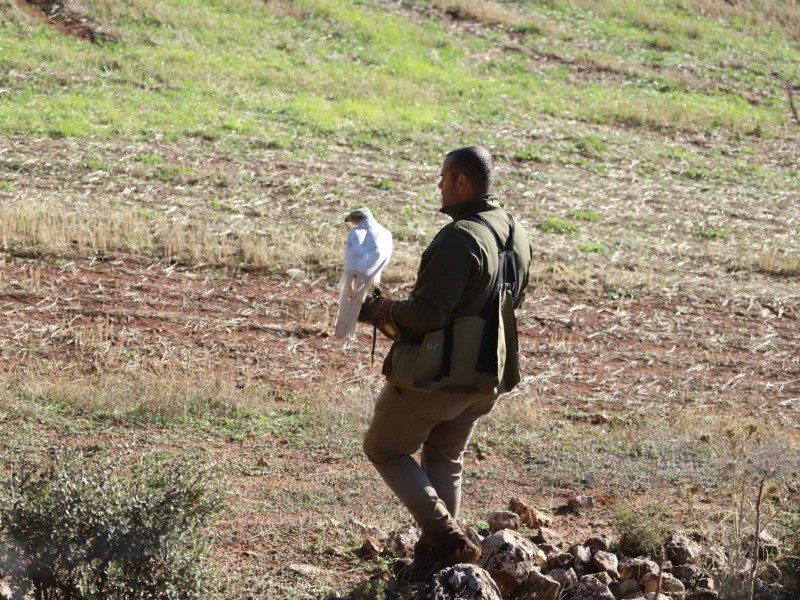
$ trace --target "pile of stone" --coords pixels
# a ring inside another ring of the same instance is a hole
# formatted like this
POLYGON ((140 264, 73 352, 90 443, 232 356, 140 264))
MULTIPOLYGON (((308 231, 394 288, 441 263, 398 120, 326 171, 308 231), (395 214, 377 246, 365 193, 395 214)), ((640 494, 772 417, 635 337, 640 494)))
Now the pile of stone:
MULTIPOLYGON (((725 556, 720 549, 701 544, 683 535, 671 534, 664 542, 664 555, 660 565, 650 557, 628 557, 612 550, 612 539, 602 535, 590 537, 579 544, 570 544, 554 531, 549 517, 516 499, 511 501, 509 510, 490 514, 488 519, 490 535, 484 538, 474 531, 469 533, 482 548, 482 556, 477 565, 460 564, 438 572, 426 583, 408 586, 392 580, 387 586, 380 598, 416 598, 428 600, 489 600, 505 598, 522 598, 536 600, 665 600, 672 598, 683 600, 719 600, 719 588, 712 574, 724 571, 725 556), (519 532, 524 525, 529 528, 526 536, 519 532)), ((409 526, 391 535, 383 542, 368 541, 362 551, 375 557, 379 551, 401 557, 411 557, 417 537, 415 529, 409 526)), ((762 560, 755 589, 773 597, 779 590, 780 571, 768 560, 762 560)), ((592 506, 588 496, 570 503, 569 508, 575 512, 592 506)), ((358 600, 373 596, 358 593, 358 589, 349 597, 358 600)))

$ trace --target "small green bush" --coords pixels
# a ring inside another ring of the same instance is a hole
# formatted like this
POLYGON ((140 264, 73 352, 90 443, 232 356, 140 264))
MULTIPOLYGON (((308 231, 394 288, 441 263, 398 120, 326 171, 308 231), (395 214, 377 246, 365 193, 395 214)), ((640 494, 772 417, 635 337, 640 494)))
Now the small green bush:
POLYGON ((636 509, 624 502, 618 502, 613 508, 613 525, 620 537, 618 544, 621 552, 628 556, 648 555, 654 557, 658 556, 666 533, 662 524, 663 518, 657 506, 645 506, 640 509, 636 509))
POLYGON ((607 248, 601 244, 590 242, 586 243, 578 243, 577 247, 581 251, 587 253, 595 253, 599 254, 603 256, 608 256, 609 252, 607 248))
POLYGON ((725 229, 703 228, 697 233, 697 237, 705 239, 723 239, 729 237, 729 231, 725 229))
POLYGON ((75 452, 57 453, 40 473, 28 465, 16 468, 11 477, 0 485, 0 572, 9 575, 11 584, 24 596, 43 600, 72 599, 214 598, 218 587, 213 569, 206 562, 206 548, 197 531, 222 505, 221 494, 210 486, 210 472, 185 461, 160 464, 152 457, 140 461, 129 475, 123 477, 114 465, 93 463, 75 452))
POLYGON ((546 146, 541 143, 532 143, 523 149, 516 152, 515 155, 515 159, 522 161, 546 162, 545 153, 546 146))
POLYGON ((537 228, 546 233, 567 234, 574 234, 580 231, 579 227, 575 224, 567 220, 557 217, 549 217, 549 218, 537 224, 537 228))
POLYGON ((592 135, 573 138, 573 147, 575 152, 587 158, 601 158, 608 153, 608 147, 599 137, 592 135))
POLYGON ((570 214, 575 219, 580 221, 591 222, 596 222, 601 220, 601 216, 595 211, 591 210, 587 210, 573 209, 570 214))

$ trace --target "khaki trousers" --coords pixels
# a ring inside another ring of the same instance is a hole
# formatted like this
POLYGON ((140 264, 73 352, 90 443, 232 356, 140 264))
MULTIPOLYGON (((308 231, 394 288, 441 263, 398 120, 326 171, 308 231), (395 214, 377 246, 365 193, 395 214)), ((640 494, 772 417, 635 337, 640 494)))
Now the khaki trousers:
POLYGON ((446 391, 422 392, 386 383, 378 396, 372 421, 363 443, 364 452, 389 487, 406 507, 425 532, 434 533, 443 529, 450 520, 457 518, 460 507, 463 455, 478 419, 491 411, 499 395, 472 390, 461 392, 446 391), (417 463, 412 455, 422 448, 421 462, 417 463))

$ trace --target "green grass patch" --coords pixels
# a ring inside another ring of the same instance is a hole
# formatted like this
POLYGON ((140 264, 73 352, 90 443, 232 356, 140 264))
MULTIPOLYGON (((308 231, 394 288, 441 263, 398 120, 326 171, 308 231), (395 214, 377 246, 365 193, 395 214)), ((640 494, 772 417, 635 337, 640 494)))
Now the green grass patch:
POLYGON ((540 222, 535 226, 541 231, 547 233, 566 235, 567 234, 576 234, 580 232, 580 228, 575 223, 559 217, 550 217, 540 222))
POLYGON ((516 160, 524 161, 545 162, 546 160, 545 154, 546 148, 545 144, 539 143, 533 143, 516 152, 514 156, 516 160))
POLYGON ((701 228, 697 233, 697 237, 704 239, 724 239, 729 237, 730 233, 727 229, 707 228, 701 228))
POLYGON ((570 213, 571 217, 577 220, 587 222, 599 222, 602 218, 599 213, 592 210, 573 209, 570 213))
POLYGON ((594 253, 599 254, 607 257, 609 254, 609 250, 603 245, 598 243, 590 242, 582 243, 577 244, 579 250, 585 253, 594 253))
MULTIPOLYGON (((799 80, 799 51, 779 34, 766 35, 751 23, 736 29, 718 19, 674 10, 652 0, 637 4, 601 2, 588 11, 565 2, 553 5, 474 3, 460 5, 480 27, 454 38, 440 19, 410 11, 388 11, 380 5, 353 0, 312 0, 260 3, 238 0, 224 5, 206 0, 190 5, 178 1, 123 3, 89 0, 79 7, 87 18, 119 31, 120 42, 88 45, 38 23, 32 23, 13 7, 4 9, 4 35, 0 44, 0 88, 0 133, 31 134, 61 139, 90 137, 180 140, 183 136, 236 145, 323 146, 332 134, 354 147, 420 136, 428 141, 440 138, 455 121, 467 130, 526 123, 532 117, 551 116, 639 128, 659 127, 697 131, 722 130, 749 135, 773 135, 785 122, 785 98, 777 79, 799 80), (604 41, 603 63, 624 76, 600 85, 572 79, 569 65, 537 70, 525 52, 488 53, 489 48, 531 40, 566 57, 575 54, 561 22, 579 28, 581 39, 604 41), (666 73, 655 89, 652 77, 637 74, 654 66, 679 69, 686 64, 712 84, 699 86, 666 73), (737 48, 735 67, 720 69, 732 46, 737 48), (769 96, 756 106, 742 98, 756 92, 769 96), (490 42, 480 28, 501 25, 490 42), (723 92, 716 83, 732 82, 723 92)), ((608 146, 595 136, 575 138, 572 150, 595 161, 608 156, 608 146)), ((535 146, 517 151, 519 160, 541 160, 543 152, 535 146)))

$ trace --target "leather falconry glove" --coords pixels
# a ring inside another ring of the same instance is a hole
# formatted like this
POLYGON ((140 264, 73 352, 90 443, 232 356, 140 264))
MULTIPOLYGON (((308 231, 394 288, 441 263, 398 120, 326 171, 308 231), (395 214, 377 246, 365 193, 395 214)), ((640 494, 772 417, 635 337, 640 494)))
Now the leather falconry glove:
POLYGON ((392 317, 392 306, 395 302, 382 296, 380 289, 376 288, 361 306, 358 321, 373 324, 379 331, 392 340, 397 340, 400 336, 399 330, 392 317))

